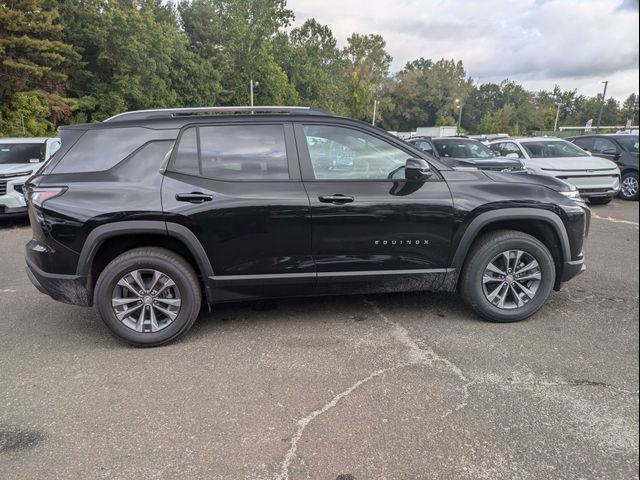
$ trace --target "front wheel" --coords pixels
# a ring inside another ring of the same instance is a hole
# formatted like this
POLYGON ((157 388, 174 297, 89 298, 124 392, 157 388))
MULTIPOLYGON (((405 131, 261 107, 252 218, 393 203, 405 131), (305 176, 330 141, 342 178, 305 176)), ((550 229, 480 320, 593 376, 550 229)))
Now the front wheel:
POLYGON ((630 172, 623 175, 621 183, 621 190, 619 195, 623 200, 637 201, 639 197, 639 179, 638 172, 630 172))
POLYGON ((489 321, 506 323, 524 320, 538 311, 544 304, 550 295, 555 281, 556 273, 553 257, 545 245, 534 237, 519 231, 502 230, 489 233, 477 241, 469 254, 460 279, 460 291, 466 304, 476 313, 489 321))
POLYGON ((197 318, 201 304, 201 290, 198 278, 193 269, 182 257, 166 249, 148 247, 131 250, 119 256, 109 263, 101 273, 96 283, 94 294, 94 305, 98 315, 115 335, 126 342, 135 346, 157 346, 171 341, 188 331, 197 318))

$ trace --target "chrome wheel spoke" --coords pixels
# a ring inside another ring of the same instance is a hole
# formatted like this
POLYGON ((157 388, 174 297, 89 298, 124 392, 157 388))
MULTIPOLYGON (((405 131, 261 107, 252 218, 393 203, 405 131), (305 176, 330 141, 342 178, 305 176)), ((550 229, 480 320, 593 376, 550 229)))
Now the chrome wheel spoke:
POLYGON ((486 266, 482 278, 482 287, 486 300, 499 309, 511 310, 523 307, 534 297, 542 281, 542 273, 538 262, 534 256, 526 251, 513 249, 501 252, 494 257, 486 266))
POLYGON ((156 298, 155 301, 156 302, 162 303, 171 306, 180 307, 181 305, 181 299, 160 298, 156 298))
POLYGON ((177 312, 171 311, 157 305, 154 308, 164 314, 172 320, 174 320, 177 316, 177 312))
POLYGON ((116 313, 116 317, 122 322, 125 318, 129 317, 139 309, 143 307, 143 305, 136 305, 132 307, 119 312, 118 311, 114 312, 116 313))
POLYGON ((506 271, 504 271, 502 270, 492 263, 491 263, 487 266, 487 270, 488 270, 499 275, 506 275, 506 271))
POLYGON ((114 288, 111 301, 114 314, 122 324, 134 331, 141 333, 157 332, 167 327, 177 318, 180 312, 182 301, 179 289, 175 282, 166 273, 150 268, 141 268, 124 274, 116 284, 114 288))
POLYGON ((530 274, 518 276, 516 281, 521 282, 529 280, 541 280, 542 277, 540 272, 535 272, 530 274))

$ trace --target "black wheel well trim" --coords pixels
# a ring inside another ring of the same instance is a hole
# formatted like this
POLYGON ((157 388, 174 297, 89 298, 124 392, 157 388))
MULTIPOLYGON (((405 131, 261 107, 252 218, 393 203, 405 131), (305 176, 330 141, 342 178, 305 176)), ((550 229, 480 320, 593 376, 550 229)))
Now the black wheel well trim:
POLYGON ((76 273, 78 275, 88 276, 96 253, 102 244, 109 238, 135 234, 154 234, 167 235, 181 241, 194 257, 203 278, 207 278, 214 275, 213 269, 204 249, 195 235, 184 225, 156 220, 132 220, 130 221, 114 222, 98 226, 90 232, 85 241, 79 257, 76 273))
POLYGON ((550 211, 532 208, 510 208, 493 211, 485 212, 479 215, 469 224, 456 248, 451 264, 452 267, 460 270, 464 264, 467 254, 480 231, 487 226, 500 221, 511 220, 537 220, 542 221, 550 225, 554 230, 558 236, 562 250, 562 258, 560 263, 571 260, 571 248, 567 232, 563 222, 557 214, 550 211))
POLYGON ((629 173, 635 173, 636 175, 639 173, 639 169, 637 167, 631 166, 625 166, 627 167, 622 167, 621 176, 623 176, 629 173))

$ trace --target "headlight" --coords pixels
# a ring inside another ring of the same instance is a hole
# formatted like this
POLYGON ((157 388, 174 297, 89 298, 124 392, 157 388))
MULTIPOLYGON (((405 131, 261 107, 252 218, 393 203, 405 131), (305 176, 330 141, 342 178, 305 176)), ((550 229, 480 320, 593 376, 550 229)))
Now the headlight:
POLYGON ((572 189, 574 190, 559 192, 560 193, 566 197, 572 199, 576 201, 583 201, 578 190, 576 189, 572 189))

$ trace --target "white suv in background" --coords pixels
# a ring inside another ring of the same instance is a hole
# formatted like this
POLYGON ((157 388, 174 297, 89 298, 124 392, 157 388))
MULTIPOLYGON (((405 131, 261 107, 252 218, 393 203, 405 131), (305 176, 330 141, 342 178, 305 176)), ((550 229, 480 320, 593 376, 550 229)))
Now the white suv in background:
POLYGON ((620 189, 620 172, 618 166, 613 162, 599 157, 595 157, 569 142, 558 138, 538 137, 530 138, 514 138, 495 140, 488 145, 490 149, 502 156, 513 158, 519 158, 532 173, 553 176, 576 186, 583 198, 587 198, 592 204, 605 204, 610 202, 618 193, 620 189))
POLYGON ((0 217, 14 215, 25 215, 27 210, 22 190, 25 181, 47 160, 60 148, 61 144, 60 138, 0 138, 0 217))

